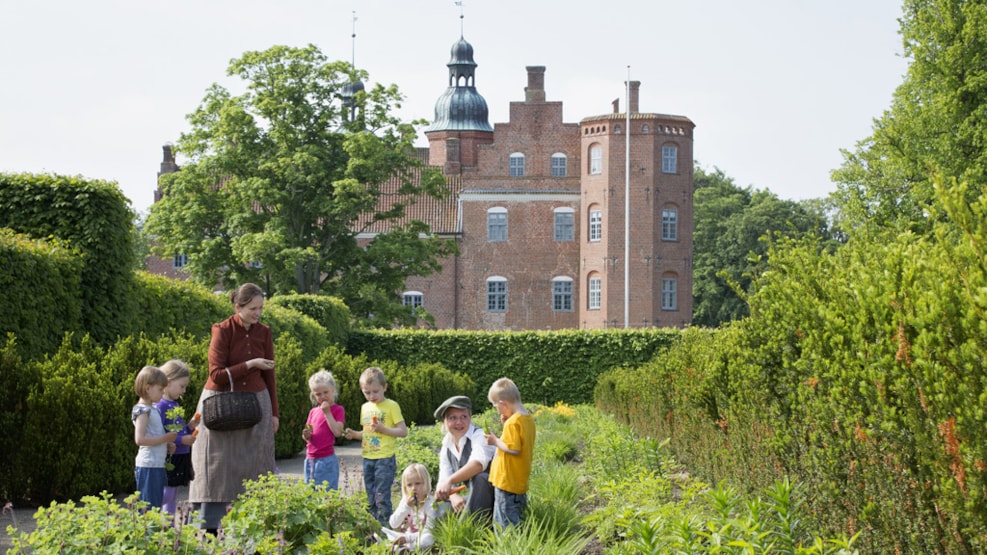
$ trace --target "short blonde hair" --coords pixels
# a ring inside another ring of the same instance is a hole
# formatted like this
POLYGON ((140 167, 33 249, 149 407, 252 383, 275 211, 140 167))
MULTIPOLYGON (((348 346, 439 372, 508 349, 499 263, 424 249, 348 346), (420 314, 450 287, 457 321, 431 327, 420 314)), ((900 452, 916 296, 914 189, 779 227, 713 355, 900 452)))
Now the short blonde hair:
POLYGON ((163 364, 159 369, 164 372, 169 382, 182 378, 191 377, 190 369, 187 363, 179 359, 172 359, 163 364))
POLYGON ((402 473, 401 482, 401 489, 405 496, 410 495, 406 489, 406 483, 407 479, 416 476, 422 480, 426 487, 425 496, 427 497, 432 494, 431 477, 428 470, 423 464, 417 463, 412 463, 406 467, 402 473))
MULTIPOLYGON (((338 388, 335 380, 332 374, 323 368, 310 375, 308 382, 310 390, 320 385, 328 386, 332 388, 334 393, 333 398, 334 403, 338 398, 338 388)), ((316 399, 314 394, 310 393, 310 399, 314 406, 316 399)))
POLYGON ((504 377, 495 381, 491 386, 488 393, 488 398, 491 402, 498 401, 502 401, 512 403, 520 402, 521 399, 519 390, 514 382, 508 378, 504 377))
POLYGON ((379 367, 373 366, 365 369, 360 375, 359 382, 362 385, 376 384, 382 386, 387 386, 387 381, 382 369, 379 367))
POLYGON ((157 367, 149 366, 144 366, 138 373, 135 378, 134 387, 134 391, 138 398, 143 398, 151 386, 158 385, 165 387, 168 385, 168 379, 164 372, 157 367))

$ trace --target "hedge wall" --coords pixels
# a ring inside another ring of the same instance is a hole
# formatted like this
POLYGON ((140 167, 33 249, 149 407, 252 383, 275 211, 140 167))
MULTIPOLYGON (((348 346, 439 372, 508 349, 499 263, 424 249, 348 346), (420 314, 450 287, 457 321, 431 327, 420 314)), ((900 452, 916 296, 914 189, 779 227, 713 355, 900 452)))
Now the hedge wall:
POLYGON ((987 342, 987 196, 969 205, 961 187, 940 188, 936 204, 929 207, 935 230, 930 236, 870 234, 860 231, 835 254, 821 254, 817 244, 778 244, 769 252, 769 270, 757 281, 749 318, 716 332, 691 331, 666 356, 637 370, 615 370, 602 378, 597 389, 597 402, 651 436, 670 437, 677 456, 691 472, 713 483, 723 479, 756 491, 783 475, 805 485, 807 517, 803 524, 825 536, 861 532, 857 547, 865 553, 987 553, 987 546, 987 342))
POLYGON ((22 353, 29 358, 36 358, 57 348, 65 331, 77 332, 84 329, 83 306, 79 296, 82 259, 63 242, 54 239, 47 241, 16 234, 10 229, 0 229, 0 291, 4 291, 0 298, 0 338, 12 333, 17 336, 22 353))
MULTIPOLYGON (((80 286, 83 326, 101 345, 108 345, 119 337, 129 334, 134 313, 132 302, 132 274, 135 267, 135 252, 133 242, 133 214, 126 199, 115 183, 66 176, 0 173, 0 228, 6 228, 41 239, 56 237, 69 243, 81 254, 80 286)), ((17 331, 31 333, 30 328, 17 331)))
POLYGON ((403 330, 391 331, 352 331, 347 352, 361 354, 375 360, 393 360, 402 364, 437 363, 454 372, 469 376, 479 387, 479 393, 484 399, 490 384, 500 377, 510 377, 518 386, 525 402, 552 404, 561 401, 572 403, 591 403, 598 375, 614 367, 639 365, 657 356, 678 340, 679 330, 650 329, 646 330, 586 330, 498 332, 403 330))

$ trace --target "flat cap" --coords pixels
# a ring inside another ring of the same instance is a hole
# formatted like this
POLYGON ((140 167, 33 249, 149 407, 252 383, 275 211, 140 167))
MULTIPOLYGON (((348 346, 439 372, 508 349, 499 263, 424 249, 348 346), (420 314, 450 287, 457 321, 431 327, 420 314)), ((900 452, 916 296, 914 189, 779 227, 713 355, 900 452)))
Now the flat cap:
POLYGON ((434 412, 434 416, 436 420, 443 420, 446 411, 450 408, 456 408, 468 410, 472 413, 472 404, 470 398, 465 396, 453 396, 444 401, 434 412))

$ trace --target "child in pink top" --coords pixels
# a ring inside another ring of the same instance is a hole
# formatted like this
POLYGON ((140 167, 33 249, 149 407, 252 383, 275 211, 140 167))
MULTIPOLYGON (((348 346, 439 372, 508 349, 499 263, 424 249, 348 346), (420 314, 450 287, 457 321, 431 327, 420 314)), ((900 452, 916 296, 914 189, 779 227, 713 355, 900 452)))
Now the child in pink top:
POLYGON ((307 443, 304 476, 305 483, 322 484, 324 481, 329 489, 339 489, 339 463, 334 451, 335 439, 344 432, 344 408, 335 402, 338 396, 336 383, 330 372, 320 369, 309 378, 310 396, 314 405, 309 414, 302 436, 307 443))

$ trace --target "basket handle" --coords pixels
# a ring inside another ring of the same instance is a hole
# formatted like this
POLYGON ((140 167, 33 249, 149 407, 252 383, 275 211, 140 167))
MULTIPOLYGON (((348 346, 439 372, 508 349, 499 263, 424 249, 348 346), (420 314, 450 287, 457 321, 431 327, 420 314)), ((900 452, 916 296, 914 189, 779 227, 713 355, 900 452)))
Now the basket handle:
POLYGON ((225 370, 228 375, 229 379, 230 391, 234 391, 234 380, 233 380, 231 372, 227 366, 225 370))

